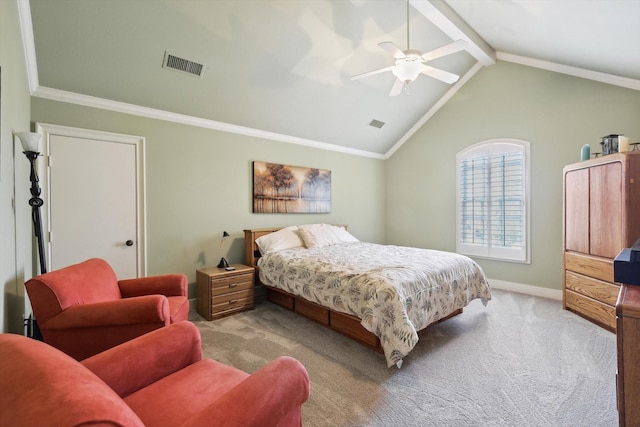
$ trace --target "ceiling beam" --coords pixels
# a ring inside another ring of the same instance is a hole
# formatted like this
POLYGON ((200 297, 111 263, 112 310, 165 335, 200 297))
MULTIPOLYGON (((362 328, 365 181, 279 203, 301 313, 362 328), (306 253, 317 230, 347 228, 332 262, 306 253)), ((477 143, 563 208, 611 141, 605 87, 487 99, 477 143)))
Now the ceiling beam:
POLYGON ((468 45, 466 50, 479 62, 485 66, 493 65, 496 61, 496 54, 493 48, 488 44, 442 0, 410 0, 410 4, 448 36, 453 40, 465 40, 468 45))

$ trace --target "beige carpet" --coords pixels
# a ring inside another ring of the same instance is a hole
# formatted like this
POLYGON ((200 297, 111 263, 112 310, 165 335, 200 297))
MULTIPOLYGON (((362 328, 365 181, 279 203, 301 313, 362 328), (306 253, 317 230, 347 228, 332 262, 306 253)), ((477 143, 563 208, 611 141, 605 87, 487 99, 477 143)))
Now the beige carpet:
POLYGON ((386 367, 383 356, 334 332, 268 302, 259 303, 255 310, 208 322, 197 315, 191 316, 202 333, 204 355, 251 373, 279 355, 291 355, 305 364, 311 379, 311 397, 302 409, 305 426, 617 426, 615 379, 616 367, 616 336, 563 309, 558 301, 495 290, 493 299, 486 308, 478 301, 473 301, 463 314, 420 333, 420 342, 405 360, 401 369, 386 367))

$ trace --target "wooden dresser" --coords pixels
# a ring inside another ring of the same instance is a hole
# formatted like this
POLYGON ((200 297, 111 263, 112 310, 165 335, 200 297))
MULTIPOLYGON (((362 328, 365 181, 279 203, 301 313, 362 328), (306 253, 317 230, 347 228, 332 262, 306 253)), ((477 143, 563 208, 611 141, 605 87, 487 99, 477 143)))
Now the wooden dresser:
POLYGON ((640 236, 640 151, 636 152, 618 153, 566 166, 563 170, 564 180, 564 201, 563 205, 564 229, 564 266, 563 307, 615 332, 616 328, 615 306, 620 286, 613 281, 613 259, 624 247, 631 247, 640 236))
POLYGON ((254 282, 255 268, 240 264, 234 264, 235 270, 228 271, 223 268, 209 268, 196 271, 197 289, 197 312, 207 320, 211 320, 245 310, 254 308, 254 282))
POLYGON ((617 384, 617 395, 620 426, 640 426, 640 405, 638 405, 638 399, 640 395, 640 286, 622 284, 616 306, 617 320, 617 357, 618 361, 617 384))

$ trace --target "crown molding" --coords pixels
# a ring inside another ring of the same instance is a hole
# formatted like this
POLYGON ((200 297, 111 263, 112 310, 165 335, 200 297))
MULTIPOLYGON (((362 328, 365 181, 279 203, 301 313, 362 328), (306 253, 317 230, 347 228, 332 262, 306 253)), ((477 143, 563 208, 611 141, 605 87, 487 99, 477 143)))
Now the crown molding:
POLYGON ((261 130, 182 114, 126 103, 40 86, 31 95, 35 97, 100 109, 187 125, 237 134, 309 147, 378 159, 383 159, 384 155, 377 153, 354 149, 332 144, 261 130))
POLYGON ((496 57, 500 60, 519 64, 551 71, 600 82, 635 90, 640 90, 640 80, 633 79, 614 75, 590 70, 551 62, 502 52, 496 52, 496 57))
POLYGON ((29 88, 32 95, 39 85, 38 76, 37 62, 36 58, 32 19, 29 0, 17 0, 17 4, 23 45, 27 70, 27 76, 29 88))

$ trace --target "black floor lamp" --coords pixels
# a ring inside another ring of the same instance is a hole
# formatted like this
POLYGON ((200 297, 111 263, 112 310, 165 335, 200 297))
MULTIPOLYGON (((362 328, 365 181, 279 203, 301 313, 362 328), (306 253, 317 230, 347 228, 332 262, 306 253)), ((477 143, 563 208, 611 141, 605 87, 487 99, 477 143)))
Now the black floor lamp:
MULTIPOLYGON (((15 134, 21 142, 24 152, 30 163, 30 178, 31 184, 30 191, 32 196, 29 200, 29 204, 32 208, 32 217, 34 233, 37 241, 37 247, 39 258, 40 274, 47 273, 46 260, 44 246, 43 231, 40 208, 43 204, 43 199, 40 198, 41 190, 37 173, 36 160, 40 154, 39 149, 40 134, 31 132, 21 132, 15 134)), ((29 319, 24 319, 28 330, 27 335, 33 338, 42 340, 42 336, 36 321, 30 317, 29 319)))

